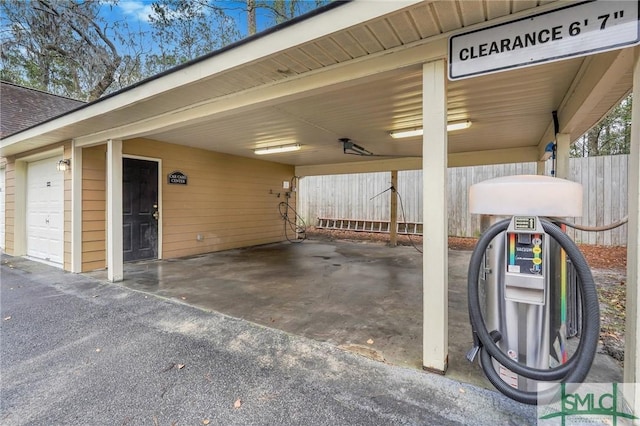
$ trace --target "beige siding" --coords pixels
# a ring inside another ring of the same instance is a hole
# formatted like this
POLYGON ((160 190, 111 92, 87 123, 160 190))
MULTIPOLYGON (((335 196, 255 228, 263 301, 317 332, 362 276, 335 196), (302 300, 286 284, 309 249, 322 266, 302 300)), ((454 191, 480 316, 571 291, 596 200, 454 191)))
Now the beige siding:
POLYGON ((82 158, 83 171, 82 196, 82 272, 106 267, 106 147, 102 145, 83 149, 82 158))
POLYGON ((161 183, 162 189, 161 219, 163 228, 162 243, 163 258, 171 258, 280 241, 285 240, 283 222, 278 211, 278 203, 284 200, 283 181, 290 180, 294 172, 294 167, 261 160, 239 157, 203 150, 142 139, 136 139, 123 142, 123 154, 162 159, 161 183), (188 185, 173 185, 167 183, 166 176, 177 169, 188 176, 188 185), (204 237, 202 241, 197 241, 198 233, 204 237))
MULTIPOLYGON (((283 223, 278 210, 279 202, 285 200, 281 182, 290 180, 294 172, 293 167, 255 159, 237 157, 213 152, 141 139, 124 141, 123 154, 162 159, 162 194, 161 219, 163 224, 162 249, 164 259, 280 241, 284 240, 283 223), (188 185, 168 185, 165 177, 174 170, 180 170, 188 176, 188 185), (204 237, 202 241, 197 241, 198 233, 204 237)), ((106 267, 106 147, 102 145, 83 149, 82 216, 82 272, 106 267)), ((15 220, 15 159, 11 158, 6 161, 6 252, 13 255, 15 246, 14 224, 15 220)), ((71 270, 71 172, 66 172, 64 183, 64 269, 71 270)), ((71 143, 64 143, 64 158, 71 158, 71 143)), ((295 205, 295 198, 289 202, 295 205)))

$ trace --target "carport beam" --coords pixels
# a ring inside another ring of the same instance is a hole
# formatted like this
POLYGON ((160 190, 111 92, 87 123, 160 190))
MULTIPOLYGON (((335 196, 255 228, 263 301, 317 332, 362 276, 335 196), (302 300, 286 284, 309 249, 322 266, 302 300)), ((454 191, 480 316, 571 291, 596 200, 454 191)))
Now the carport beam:
POLYGON ((112 282, 123 281, 123 240, 122 179, 122 140, 108 140, 107 143, 107 251, 107 262, 108 280, 112 282))
POLYGON ((423 195, 423 361, 423 368, 427 370, 442 373, 446 372, 448 364, 448 227, 447 208, 447 132, 446 63, 444 59, 423 64, 423 195))

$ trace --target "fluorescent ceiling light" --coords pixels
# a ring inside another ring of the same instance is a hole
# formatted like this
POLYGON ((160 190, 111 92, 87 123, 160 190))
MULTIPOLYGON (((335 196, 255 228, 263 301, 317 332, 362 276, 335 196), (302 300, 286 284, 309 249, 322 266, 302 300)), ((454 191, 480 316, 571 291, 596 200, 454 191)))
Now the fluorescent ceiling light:
POLYGON ((470 120, 462 120, 464 121, 460 121, 448 123, 447 127, 447 131, 453 131, 466 129, 470 127, 472 123, 470 120))
POLYGON ((414 129, 398 131, 394 131, 390 132, 390 136, 395 139, 400 138, 406 138, 411 137, 422 136, 423 134, 423 129, 421 128, 418 128, 414 129))
MULTIPOLYGON (((394 131, 390 132, 390 136, 395 139, 400 138, 405 138, 419 136, 423 135, 423 128, 415 128, 413 129, 404 130, 398 131, 394 131)), ((470 120, 465 120, 463 121, 452 122, 447 125, 447 131, 452 131, 465 129, 470 127, 472 123, 470 120)))
POLYGON ((290 145, 285 145, 255 149, 254 153, 258 155, 271 154, 287 152, 295 151, 300 150, 301 146, 300 144, 288 144, 290 145))

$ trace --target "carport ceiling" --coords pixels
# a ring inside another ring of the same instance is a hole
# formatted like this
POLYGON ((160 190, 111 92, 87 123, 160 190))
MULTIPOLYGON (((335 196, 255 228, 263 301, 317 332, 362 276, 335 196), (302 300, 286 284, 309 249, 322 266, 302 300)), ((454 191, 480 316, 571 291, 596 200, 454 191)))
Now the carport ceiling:
MULTIPOLYGON (((389 136, 389 131, 422 126, 422 68, 417 65, 348 84, 326 87, 320 92, 291 100, 283 99, 278 103, 243 110, 235 114, 213 117, 206 121, 188 126, 150 135, 154 139, 242 156, 252 156, 255 148, 293 143, 301 144, 302 148, 299 152, 269 155, 262 158, 278 162, 297 165, 327 164, 380 158, 344 155, 338 139, 347 137, 377 155, 390 156, 422 156, 422 137, 394 139, 389 136)), ((448 121, 472 120, 471 128, 449 133, 449 153, 459 153, 510 148, 534 147, 547 142, 544 138, 552 123, 552 112, 561 109, 564 101, 585 66, 585 58, 579 58, 519 70, 448 83, 448 121)), ((631 85, 631 74, 627 73, 601 103, 572 130, 572 137, 577 138, 628 92, 631 85)))
MULTIPOLYGON (((469 30, 564 6, 565 2, 522 0, 411 1, 351 2, 223 50, 98 101, 83 108, 2 140, 0 155, 10 155, 73 138, 82 147, 111 139, 147 138, 253 158, 255 148, 293 143, 302 144, 301 151, 259 157, 272 161, 299 166, 353 162, 381 158, 344 155, 338 138, 348 138, 379 156, 422 157, 422 137, 394 141, 389 135, 389 131, 422 126, 422 63, 447 58, 447 38, 459 30, 469 30)), ((491 153, 483 156, 486 163, 496 150, 525 149, 527 161, 536 160, 536 155, 553 137, 552 111, 559 111, 560 131, 569 134, 574 141, 631 90, 632 48, 448 83, 448 121, 472 120, 471 128, 449 134, 449 152, 473 160, 478 152, 491 153)))

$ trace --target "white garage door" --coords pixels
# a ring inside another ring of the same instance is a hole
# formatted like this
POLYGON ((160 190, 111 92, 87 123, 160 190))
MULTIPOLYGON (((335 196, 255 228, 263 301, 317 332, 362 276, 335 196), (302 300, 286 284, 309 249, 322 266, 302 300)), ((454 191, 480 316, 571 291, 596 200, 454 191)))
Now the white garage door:
POLYGON ((63 259, 64 215, 63 205, 64 193, 64 173, 56 170, 56 165, 59 158, 51 158, 28 163, 27 168, 27 203, 26 207, 27 215, 27 255, 34 258, 47 261, 62 267, 63 259))
POLYGON ((6 192, 5 183, 5 169, 0 167, 0 248, 3 249, 5 248, 5 196, 6 192))

